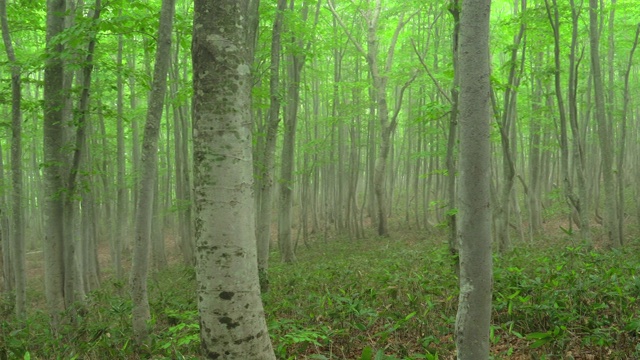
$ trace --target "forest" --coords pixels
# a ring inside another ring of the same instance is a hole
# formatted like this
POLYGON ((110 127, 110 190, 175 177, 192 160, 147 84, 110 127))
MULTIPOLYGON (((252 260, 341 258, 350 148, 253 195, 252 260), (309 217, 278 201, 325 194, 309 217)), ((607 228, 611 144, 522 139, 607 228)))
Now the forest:
POLYGON ((640 34, 640 4, 632 0, 131 0, 0 0, 0 251, 0 359, 464 359, 639 359, 640 347, 640 125, 640 61, 636 52, 640 34))

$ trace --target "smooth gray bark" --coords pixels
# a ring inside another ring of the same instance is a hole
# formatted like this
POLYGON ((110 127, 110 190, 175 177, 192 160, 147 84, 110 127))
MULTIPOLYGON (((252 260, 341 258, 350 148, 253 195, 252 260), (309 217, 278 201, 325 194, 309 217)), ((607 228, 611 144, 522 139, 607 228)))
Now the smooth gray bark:
POLYGON ((141 158, 141 169, 137 190, 138 198, 131 276, 131 294, 133 303, 132 316, 132 324, 136 343, 140 345, 147 340, 148 334, 147 323, 150 318, 150 313, 147 290, 147 282, 149 263, 150 242, 155 184, 157 180, 158 142, 166 88, 170 51, 175 7, 175 0, 163 0, 161 10, 152 87, 149 95, 147 116, 144 131, 141 158))
POLYGON ((123 35, 118 36, 118 48, 116 58, 116 65, 118 69, 116 82, 117 94, 116 105, 117 109, 116 132, 116 154, 117 161, 116 190, 116 207, 115 237, 113 238, 112 253, 116 277, 118 279, 122 279, 123 275, 122 255, 123 245, 122 239, 125 237, 127 229, 127 192, 125 180, 125 150, 124 127, 124 99, 123 64, 122 60, 123 46, 123 35))
POLYGON ((451 112, 449 121, 446 158, 447 178, 447 199, 448 203, 447 222, 450 230, 448 242, 450 254, 454 255, 458 255, 457 232, 456 181, 456 172, 455 151, 458 138, 457 132, 458 124, 459 86, 458 57, 458 49, 460 22, 460 4, 459 0, 451 0, 449 4, 449 11, 453 17, 454 25, 452 35, 452 58, 454 74, 453 82, 450 90, 451 102, 451 112))
POLYGON ((68 309, 77 301, 83 301, 85 297, 83 279, 84 273, 81 260, 77 259, 75 254, 77 234, 76 220, 79 209, 76 197, 80 192, 78 188, 78 174, 81 167, 81 163, 87 149, 86 144, 87 123, 89 110, 89 93, 93 68, 93 58, 96 41, 95 34, 101 11, 101 0, 96 0, 91 30, 92 36, 89 42, 81 73, 78 77, 81 87, 80 97, 77 111, 74 112, 74 122, 76 126, 75 142, 71 156, 71 164, 67 172, 66 177, 64 200, 64 222, 63 226, 64 246, 65 280, 65 304, 68 309))
POLYGON ((276 17, 274 21, 272 30, 270 74, 269 84, 270 98, 270 105, 265 132, 264 147, 259 150, 261 161, 257 166, 258 170, 257 178, 258 186, 259 210, 257 214, 257 229, 258 269, 260 277, 261 291, 265 292, 269 290, 268 271, 268 264, 272 217, 273 170, 277 136, 277 130, 280 119, 280 101, 281 97, 280 88, 280 59, 282 23, 287 0, 278 0, 276 11, 276 17))
POLYGON ((193 68, 193 116, 196 260, 196 274, 198 285, 198 306, 200 317, 200 333, 203 356, 209 359, 275 359, 266 324, 259 288, 255 229, 255 214, 250 103, 251 99, 251 79, 250 46, 246 40, 250 25, 247 16, 248 0, 224 0, 216 2, 195 0, 192 52, 193 68))
MULTIPOLYGON (((289 263, 296 261, 294 243, 292 237, 292 215, 295 160, 294 158, 299 106, 300 102, 300 92, 301 74, 311 42, 304 43, 301 37, 292 30, 289 32, 291 49, 297 49, 288 54, 288 60, 287 73, 288 77, 287 96, 287 104, 285 111, 283 124, 284 128, 279 185, 278 222, 278 240, 283 261, 289 263)), ((307 22, 309 7, 309 1, 304 1, 300 11, 300 18, 303 23, 307 22)), ((318 0, 314 26, 317 24, 320 1, 318 0)), ((295 1, 291 0, 289 12, 293 12, 295 8, 295 1)))
POLYGON ((579 20, 581 8, 575 8, 574 0, 570 0, 572 12, 572 36, 569 60, 569 83, 568 88, 569 110, 569 116, 573 140, 572 145, 577 187, 577 195, 569 191, 569 199, 572 204, 578 213, 580 230, 582 241, 591 244, 590 217, 589 213, 590 203, 587 190, 587 184, 585 172, 586 164, 585 143, 582 138, 580 131, 578 120, 578 102, 577 98, 578 90, 578 73, 579 61, 576 57, 579 36, 578 32, 579 28, 579 20))
POLYGON ((627 125, 629 114, 630 90, 629 80, 633 65, 633 58, 638 44, 640 33, 640 24, 638 24, 635 35, 633 44, 629 54, 628 62, 623 76, 624 80, 623 101, 622 118, 620 140, 620 151, 618 155, 618 171, 617 175, 618 199, 618 225, 621 239, 625 238, 623 230, 624 226, 624 204, 625 198, 624 194, 625 190, 624 181, 625 171, 624 167, 626 150, 627 125))
POLYGON ((603 178, 605 210, 604 215, 604 227, 607 239, 610 247, 618 247, 622 245, 617 218, 617 195, 615 191, 614 174, 613 164, 614 166, 613 131, 612 124, 607 121, 605 105, 604 84, 602 76, 602 70, 600 56, 600 36, 598 22, 598 0, 590 0, 590 25, 589 29, 590 45, 590 50, 593 80, 595 105, 595 114, 598 126, 598 136, 602 161, 602 174, 603 178))
MULTIPOLYGON (((26 259, 23 218, 22 163, 22 123, 21 100, 22 95, 21 78, 21 68, 17 63, 9 29, 6 6, 6 0, 0 0, 0 18, 3 41, 8 59, 11 65, 12 113, 11 130, 12 128, 11 148, 12 195, 11 200, 12 205, 11 228, 11 242, 13 273, 15 277, 15 313, 21 319, 26 314, 26 271, 25 267, 26 259)), ((2 239, 8 242, 9 239, 2 239)))
POLYGON ((457 358, 464 360, 480 360, 489 358, 492 284, 491 221, 490 192, 490 124, 491 114, 490 91, 489 40, 490 0, 463 1, 460 25, 459 63, 460 77, 460 181, 459 196, 460 218, 459 226, 460 246, 460 292, 455 334, 456 334, 457 358))
MULTIPOLYGON (((294 178, 293 178, 296 131, 298 119, 298 109, 300 101, 300 95, 299 91, 301 78, 301 71, 304 64, 304 54, 287 54, 288 64, 286 69, 288 77, 287 96, 283 125, 284 129, 279 182, 278 221, 278 242, 281 252, 282 260, 288 264, 296 261, 294 246, 292 239, 292 214, 294 178)), ((290 46, 303 48, 291 30, 290 46)), ((303 21, 306 21, 308 8, 306 2, 302 9, 303 21)), ((290 2, 290 12, 294 12, 294 0, 290 2)))
POLYGON ((64 294, 64 283, 65 277, 63 253, 63 200, 59 193, 63 189, 62 166, 65 162, 62 150, 64 143, 63 112, 64 102, 64 96, 62 92, 64 81, 64 68, 61 54, 63 50, 62 44, 54 40, 64 29, 65 0, 47 0, 47 25, 46 29, 47 51, 44 73, 44 115, 43 138, 44 160, 43 174, 44 196, 44 222, 45 292, 48 310, 51 317, 52 328, 57 329, 59 324, 61 314, 65 307, 64 294))

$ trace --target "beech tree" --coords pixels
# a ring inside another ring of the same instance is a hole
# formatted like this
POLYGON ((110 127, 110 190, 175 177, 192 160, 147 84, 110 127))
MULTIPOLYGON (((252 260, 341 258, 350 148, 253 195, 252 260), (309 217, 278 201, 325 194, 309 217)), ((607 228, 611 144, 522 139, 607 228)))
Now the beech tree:
POLYGON ((158 33, 158 44, 151 91, 149 95, 147 117, 145 125, 141 159, 142 167, 137 190, 138 194, 138 199, 131 280, 133 306, 132 315, 132 322, 137 344, 142 344, 148 337, 147 322, 150 318, 149 304, 147 290, 147 277, 149 265, 149 255, 154 196, 157 178, 158 146, 159 131, 167 85, 166 79, 169 66, 169 58, 166 54, 171 50, 171 38, 175 5, 175 0, 163 0, 158 33))
POLYGON ((602 161, 602 174, 604 190, 605 207, 604 222, 604 226, 606 234, 610 247, 620 247, 622 243, 618 226, 616 202, 618 197, 615 191, 614 167, 613 126, 607 119, 605 105, 604 82, 602 78, 602 69, 600 55, 600 38, 598 0, 589 0, 589 31, 590 47, 591 69, 593 82, 595 106, 595 116, 598 127, 598 136, 602 161))
POLYGON ((210 359, 275 359, 268 333, 261 300, 258 276, 255 225, 255 208, 253 179, 251 119, 250 113, 251 93, 251 78, 250 47, 246 40, 250 25, 248 21, 248 1, 227 0, 215 2, 204 0, 195 1, 192 51, 193 71, 193 109, 195 210, 196 268, 201 345, 204 355, 210 359))
POLYGON ((21 69, 17 62, 9 28, 6 5, 6 0, 0 0, 0 18, 3 41, 9 62, 11 63, 12 113, 11 130, 12 128, 11 148, 12 192, 11 243, 10 247, 12 260, 16 295, 15 308, 16 314, 20 317, 25 316, 26 308, 26 269, 23 216, 23 202, 22 155, 22 121, 21 100, 22 96, 21 69))
POLYGON ((463 1, 460 22, 459 56, 458 61, 460 76, 459 112, 460 128, 460 182, 459 197, 460 219, 459 225, 460 257, 460 292, 455 334, 458 353, 457 358, 463 360, 480 360, 489 358, 492 284, 491 223, 490 188, 490 123, 491 115, 489 49, 489 27, 491 0, 479 0, 475 1, 463 1))
POLYGON ((400 33, 407 23, 417 12, 405 17, 404 12, 400 15, 389 45, 387 49, 383 49, 386 53, 385 61, 381 65, 378 59, 380 51, 379 37, 378 33, 380 20, 383 8, 381 0, 367 1, 368 8, 361 13, 366 21, 367 37, 367 45, 366 50, 356 39, 338 13, 332 0, 327 0, 329 8, 339 24, 347 34, 351 43, 355 46, 358 52, 365 58, 368 65, 373 90, 372 97, 375 102, 377 115, 380 126, 380 143, 373 173, 373 184, 376 204, 378 236, 389 236, 388 222, 389 210, 386 187, 387 183, 387 168, 392 136, 397 127, 404 93, 407 88, 416 78, 418 72, 414 73, 400 89, 394 108, 390 110, 388 103, 388 90, 389 76, 392 66, 396 47, 400 33))
POLYGON ((260 278, 261 290, 264 292, 268 291, 269 283, 267 274, 271 233, 272 216, 273 170, 277 137, 277 131, 280 120, 281 93, 280 80, 280 62, 282 23, 287 0, 278 0, 276 9, 277 13, 273 22, 271 43, 269 88, 270 96, 268 119, 261 130, 265 135, 256 153, 255 163, 258 170, 256 175, 258 204, 257 209, 257 222, 256 229, 258 256, 258 266, 260 278))
POLYGON ((63 200, 59 193, 63 186, 61 165, 65 163, 62 152, 64 135, 63 124, 63 110, 64 97, 62 92, 64 72, 62 57, 62 44, 56 38, 64 29, 65 0, 52 0, 47 2, 47 58, 44 71, 44 126, 43 130, 44 138, 44 208, 45 232, 44 247, 45 269, 45 290, 48 307, 54 329, 58 325, 60 314, 65 309, 64 289, 65 273, 64 268, 63 207, 63 200))

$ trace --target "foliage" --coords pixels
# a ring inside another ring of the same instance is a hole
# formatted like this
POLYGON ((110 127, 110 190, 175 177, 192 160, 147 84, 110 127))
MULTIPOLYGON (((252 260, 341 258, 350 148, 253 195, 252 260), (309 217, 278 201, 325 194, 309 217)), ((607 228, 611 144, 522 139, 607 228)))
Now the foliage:
MULTIPOLYGON (((270 333, 279 359, 442 359, 451 357, 454 352, 453 337, 457 299, 457 282, 447 248, 440 239, 434 241, 417 234, 405 234, 405 238, 375 238, 356 242, 343 240, 326 243, 317 242, 301 254, 298 265, 275 264, 270 271, 271 291, 263 296, 270 333)), ((537 357, 568 357, 572 354, 590 354, 597 358, 639 356, 640 326, 639 312, 640 274, 634 254, 638 243, 622 251, 603 252, 581 246, 522 244, 511 254, 496 258, 494 277, 494 311, 491 340, 494 358, 509 358, 518 354, 537 357)), ((131 301, 123 293, 122 283, 113 282, 92 293, 80 309, 76 324, 63 327, 57 335, 50 332, 46 315, 39 311, 33 312, 23 324, 12 318, 10 305, 3 313, 0 328, 0 356, 7 358, 56 359, 93 359, 114 358, 197 359, 199 352, 199 329, 195 299, 195 280, 192 269, 175 267, 155 275, 151 285, 152 338, 145 353, 136 353, 130 342, 131 301)))

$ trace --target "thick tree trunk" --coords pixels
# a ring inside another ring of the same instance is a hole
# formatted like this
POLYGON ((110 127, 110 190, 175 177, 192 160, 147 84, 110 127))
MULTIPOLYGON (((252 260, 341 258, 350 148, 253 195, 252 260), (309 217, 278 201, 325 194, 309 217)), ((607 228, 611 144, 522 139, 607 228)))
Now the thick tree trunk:
POLYGON ((141 171, 137 187, 138 199, 131 278, 131 294, 133 303, 132 316, 133 329, 136 343, 140 345, 145 342, 148 336, 147 322, 150 318, 150 312, 147 291, 147 281, 149 262, 149 254, 155 183, 157 180, 158 140, 166 90, 167 75, 169 66, 169 55, 171 48, 171 42, 175 4, 175 0, 163 0, 161 10, 153 80, 148 102, 148 108, 144 132, 141 162, 141 171))
POLYGON ((460 80, 460 186, 459 190, 460 218, 459 226, 460 240, 460 292, 456 326, 457 359, 466 360, 480 360, 489 358, 492 284, 490 181, 490 120, 491 116, 490 91, 489 40, 490 0, 464 1, 461 16, 459 58, 460 80))
POLYGON ((195 0, 192 50, 193 64, 194 157, 197 261, 198 301, 201 344, 205 357, 209 359, 275 359, 267 329, 259 289, 255 227, 255 204, 253 196, 252 147, 250 106, 251 98, 251 67, 246 39, 249 24, 246 18, 248 1, 225 0, 217 3, 201 0, 195 0))

